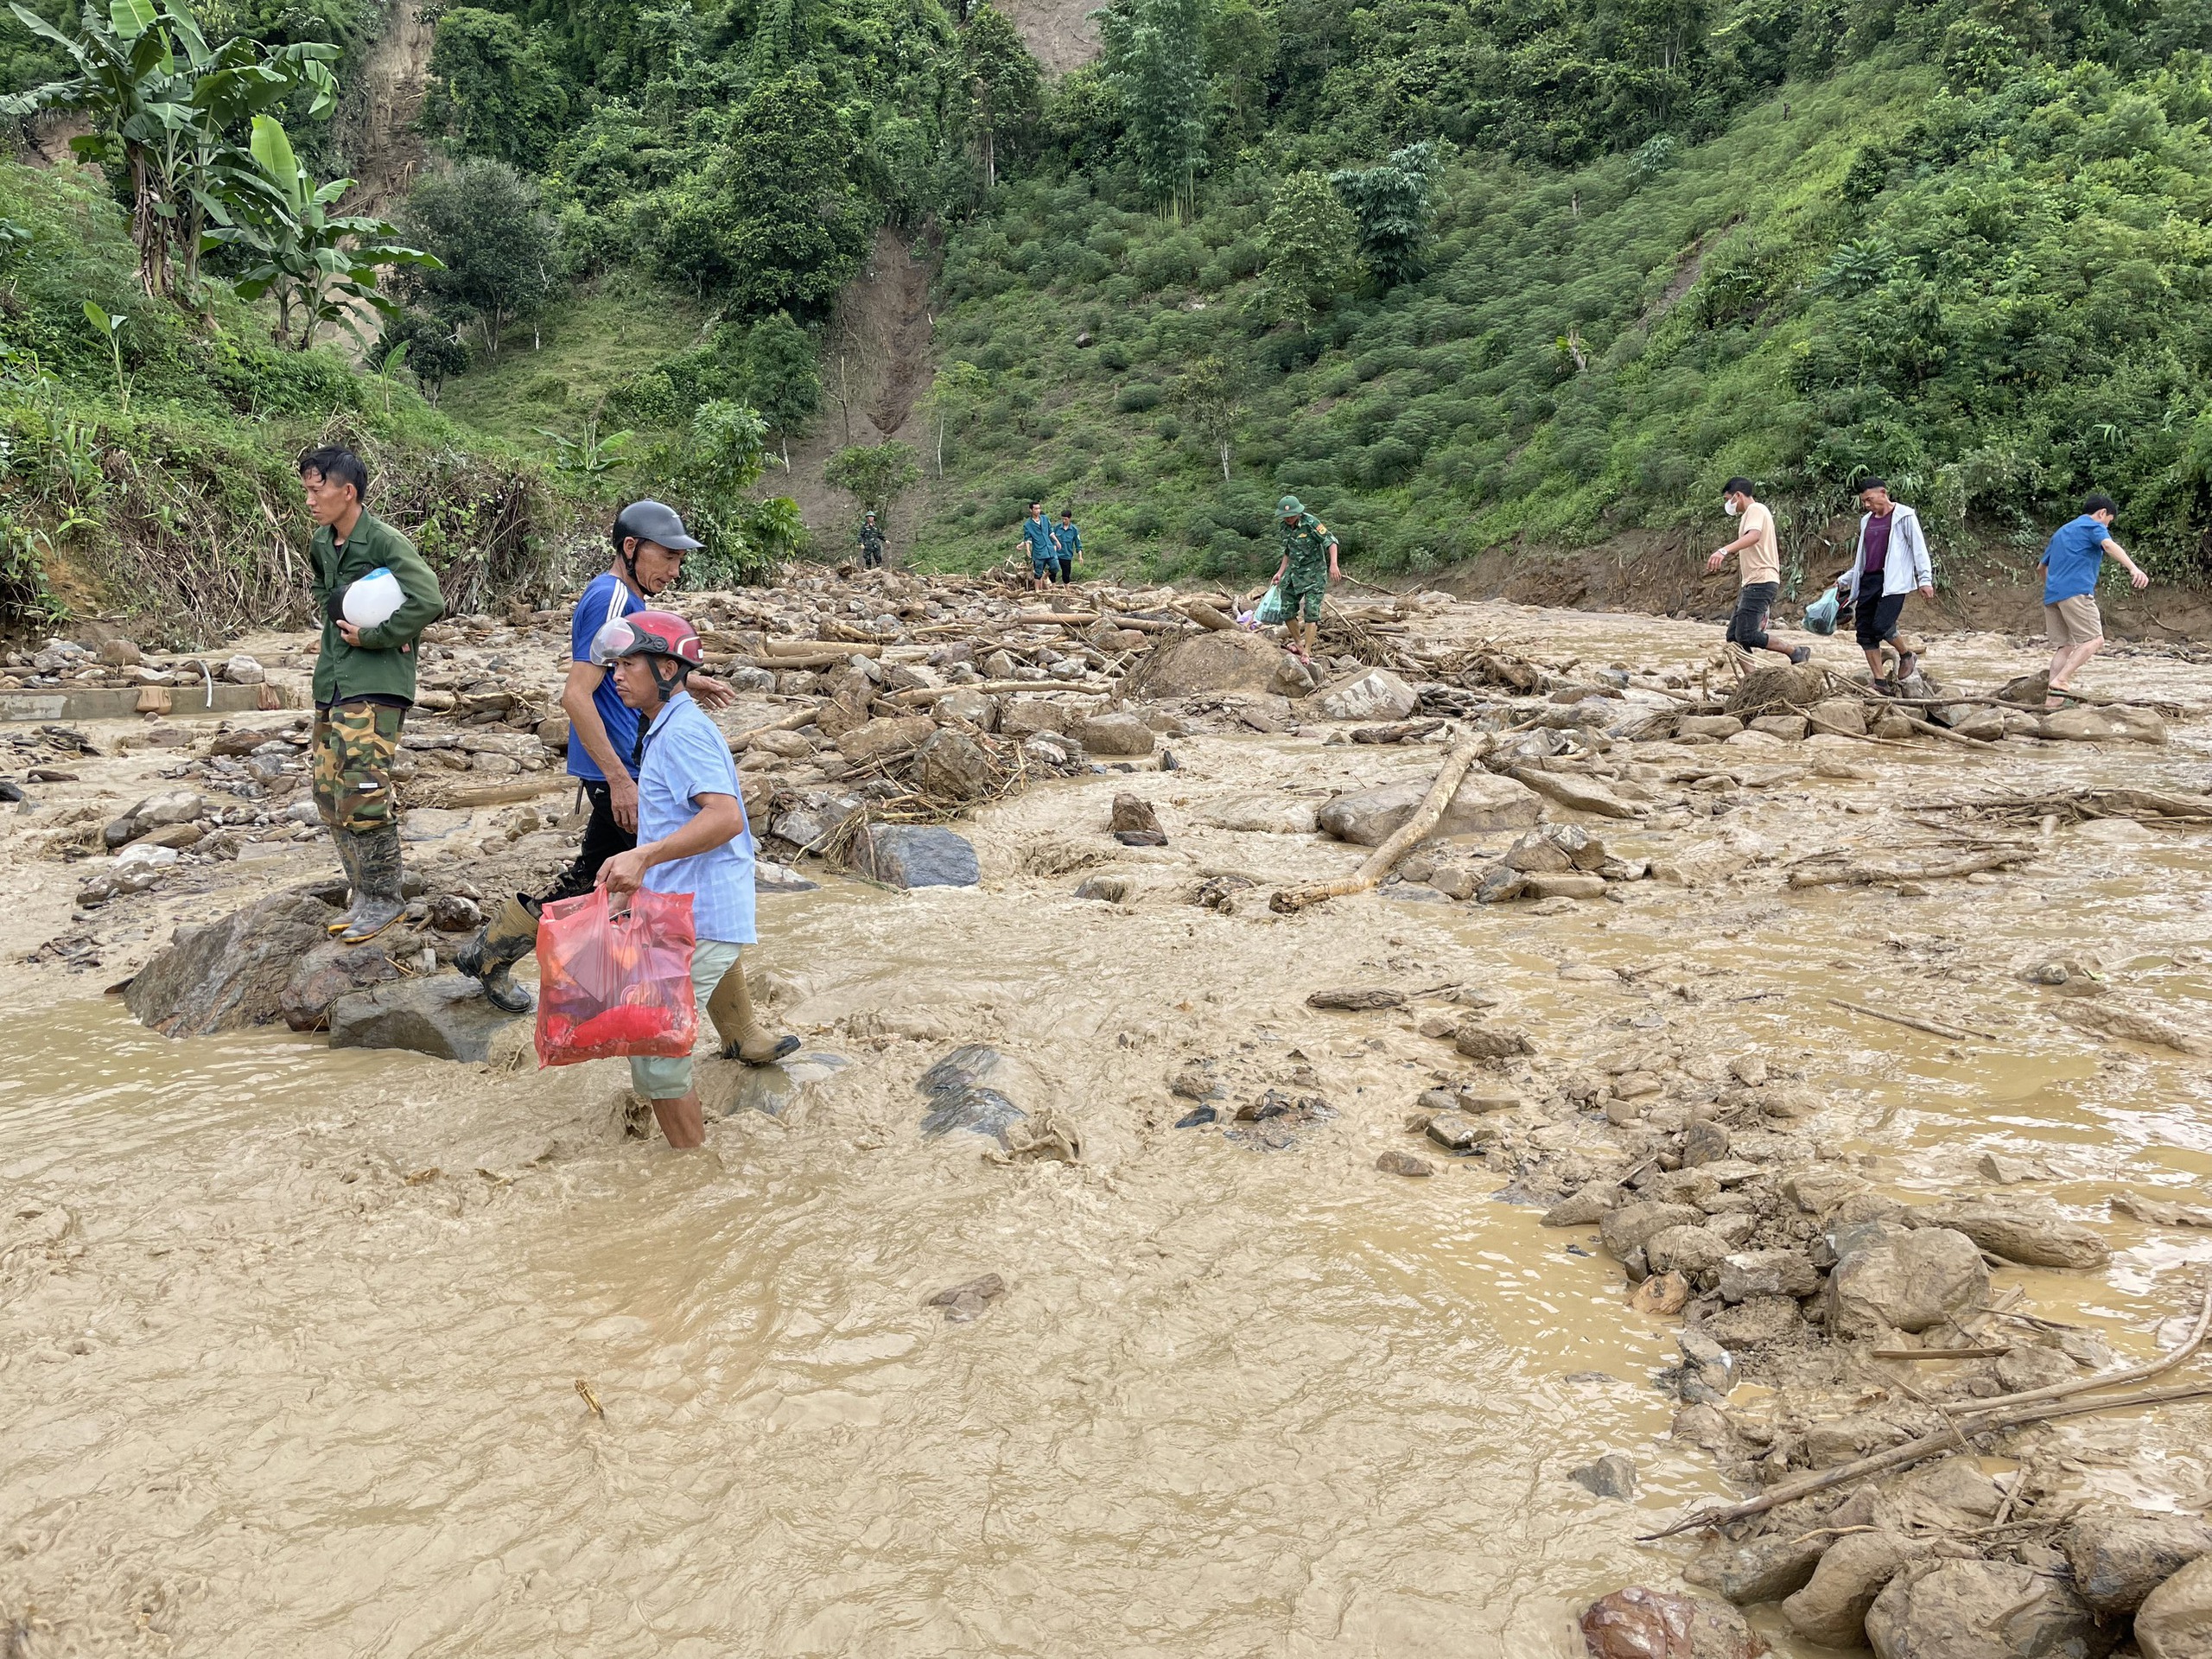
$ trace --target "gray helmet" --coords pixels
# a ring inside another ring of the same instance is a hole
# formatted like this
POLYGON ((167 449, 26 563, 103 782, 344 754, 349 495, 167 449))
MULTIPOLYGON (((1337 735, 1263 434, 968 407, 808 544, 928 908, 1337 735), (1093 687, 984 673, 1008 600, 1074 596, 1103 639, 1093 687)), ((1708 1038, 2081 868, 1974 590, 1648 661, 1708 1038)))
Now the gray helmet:
POLYGON ((618 514, 611 532, 615 552, 623 553, 625 542, 632 537, 658 544, 675 551, 686 552, 700 549, 702 543, 690 535, 677 512, 660 501, 647 499, 632 503, 618 514))

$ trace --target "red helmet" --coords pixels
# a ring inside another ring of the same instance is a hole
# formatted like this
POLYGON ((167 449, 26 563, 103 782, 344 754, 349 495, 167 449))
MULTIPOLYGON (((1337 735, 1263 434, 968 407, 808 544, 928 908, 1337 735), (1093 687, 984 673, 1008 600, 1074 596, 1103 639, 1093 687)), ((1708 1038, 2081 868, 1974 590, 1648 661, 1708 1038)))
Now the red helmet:
POLYGON ((645 609, 607 621, 594 638, 590 660, 596 666, 609 667, 620 658, 644 654, 672 658, 687 668, 699 665, 704 656, 700 637, 685 620, 675 613, 659 609, 645 609))

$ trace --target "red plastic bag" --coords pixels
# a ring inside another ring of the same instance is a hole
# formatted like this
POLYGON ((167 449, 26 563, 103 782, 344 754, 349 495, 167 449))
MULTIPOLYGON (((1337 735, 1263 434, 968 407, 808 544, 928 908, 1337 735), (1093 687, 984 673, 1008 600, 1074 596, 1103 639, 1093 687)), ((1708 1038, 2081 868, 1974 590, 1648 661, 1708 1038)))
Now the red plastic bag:
POLYGON ((606 1058, 690 1055, 697 1033, 692 963, 695 940, 691 895, 640 890, 631 895, 626 912, 613 914, 604 890, 544 906, 537 944, 540 976, 536 1046, 542 1067, 606 1058))

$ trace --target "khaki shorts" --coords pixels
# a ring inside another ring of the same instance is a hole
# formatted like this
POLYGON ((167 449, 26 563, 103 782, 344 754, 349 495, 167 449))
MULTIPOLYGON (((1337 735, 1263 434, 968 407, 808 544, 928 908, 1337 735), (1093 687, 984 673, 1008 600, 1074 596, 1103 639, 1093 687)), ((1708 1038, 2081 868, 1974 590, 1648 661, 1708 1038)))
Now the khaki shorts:
POLYGON ((2089 642, 2102 638, 2101 616, 2093 595, 2081 594, 2044 606, 2048 639, 2054 651, 2089 642))

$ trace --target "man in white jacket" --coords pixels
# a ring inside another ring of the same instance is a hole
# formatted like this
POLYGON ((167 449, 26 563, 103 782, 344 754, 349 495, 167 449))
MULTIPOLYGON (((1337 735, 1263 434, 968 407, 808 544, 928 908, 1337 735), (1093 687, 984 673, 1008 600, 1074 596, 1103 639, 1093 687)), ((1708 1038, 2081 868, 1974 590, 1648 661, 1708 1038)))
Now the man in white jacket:
MULTIPOLYGON (((1907 597, 1916 588, 1925 599, 1934 598, 1932 564, 1921 521, 1911 506, 1892 502, 1885 480, 1869 479, 1860 487, 1861 518, 1853 565, 1844 583, 1855 601, 1855 639, 1867 658, 1871 680, 1878 684, 1883 680, 1883 645, 1897 638, 1898 620, 1907 597)), ((1918 671, 1918 653, 1900 650, 1897 678, 1909 679, 1918 671)))

